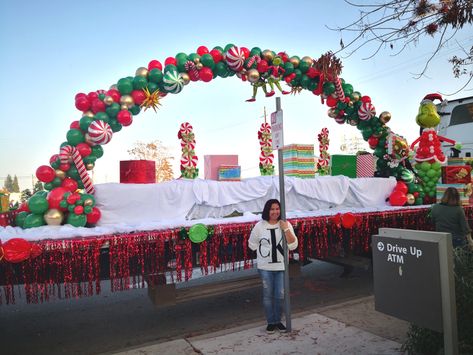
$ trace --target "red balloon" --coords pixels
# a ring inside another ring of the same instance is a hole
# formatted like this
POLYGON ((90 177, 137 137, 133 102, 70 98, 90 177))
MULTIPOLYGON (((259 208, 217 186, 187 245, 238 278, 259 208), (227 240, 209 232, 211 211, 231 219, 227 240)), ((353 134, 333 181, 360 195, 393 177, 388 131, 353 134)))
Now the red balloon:
POLYGON ((83 213, 84 209, 84 207, 80 205, 76 206, 74 208, 74 213, 77 215, 81 215, 83 213))
POLYGON ((22 202, 17 210, 19 212, 24 212, 22 211, 30 212, 29 207, 27 203, 27 201, 23 201, 25 202, 22 202))
POLYGON ((133 99, 135 104, 137 105, 141 105, 144 101, 146 99, 146 95, 145 94, 142 90, 133 90, 131 94, 131 95, 133 99))
POLYGON ((78 188, 78 182, 73 179, 69 177, 67 177, 62 181, 61 186, 71 192, 75 192, 78 188))
POLYGON ((339 101, 331 96, 328 96, 326 102, 327 106, 330 107, 334 107, 337 105, 337 101, 339 101))
POLYGON ((85 98, 83 97, 87 98, 87 95, 84 93, 77 93, 75 96, 75 100, 77 100, 79 98, 85 98))
POLYGON ((306 73, 307 76, 312 79, 313 78, 314 78, 319 75, 319 73, 315 68, 311 67, 310 67, 306 73))
POLYGON ((70 168, 70 164, 68 163, 62 163, 64 164, 60 164, 59 169, 65 172, 69 170, 70 168))
POLYGON ((397 190, 394 190, 389 197, 389 201, 392 206, 403 206, 407 201, 407 197, 405 193, 401 191, 397 190))
POLYGON ((60 203, 63 198, 64 194, 67 192, 69 192, 66 188, 62 187, 55 187, 57 188, 53 188, 49 193, 48 192, 47 199, 49 203, 49 208, 51 209, 55 209, 53 208, 59 209, 63 211, 66 211, 66 209, 60 207, 60 203))
POLYGON ((148 65, 148 70, 151 71, 153 69, 157 69, 162 70, 162 64, 157 60, 151 60, 148 65))
POLYGON ((124 126, 128 126, 131 125, 132 121, 133 121, 131 113, 127 110, 122 110, 118 113, 117 117, 117 121, 124 126))
POLYGON ((25 240, 21 238, 13 238, 3 244, 3 255, 6 261, 12 263, 18 263, 30 258, 33 258, 41 254, 41 248, 37 245, 25 240))
POLYGON ((97 207, 93 207, 91 212, 88 214, 86 214, 87 219, 87 223, 92 224, 96 224, 99 220, 101 216, 101 212, 100 211, 97 207))
POLYGON ((331 218, 331 222, 337 226, 339 227, 341 224, 341 215, 342 214, 338 213, 337 214, 332 216, 331 218))
POLYGON ((49 162, 51 164, 52 164, 58 160, 59 159, 59 155, 57 154, 55 154, 51 156, 49 162))
POLYGON ((105 112, 106 107, 105 103, 101 100, 97 98, 98 99, 93 100, 92 103, 91 108, 93 113, 101 112, 105 112))
POLYGON ((288 61, 289 59, 289 57, 287 53, 285 52, 279 52, 278 54, 279 58, 280 56, 281 58, 284 63, 288 61))
POLYGON ((371 149, 375 148, 378 144, 379 142, 379 138, 377 137, 372 136, 368 139, 368 143, 371 149))
POLYGON ((248 58, 250 54, 250 53, 249 49, 245 47, 241 47, 240 49, 242 53, 243 53, 245 58, 248 58))
POLYGON ((52 181, 53 181, 56 176, 55 170, 51 167, 46 165, 41 165, 43 166, 38 167, 36 171, 36 176, 41 182, 48 183, 52 181))
POLYGON ((258 72, 261 73, 265 73, 268 69, 268 62, 266 60, 262 60, 258 63, 257 68, 258 72))
POLYGON ((169 57, 167 58, 166 58, 165 62, 165 66, 170 65, 170 64, 173 65, 177 65, 177 62, 175 58, 173 57, 169 57))
POLYGON ((71 122, 70 127, 70 129, 76 129, 80 130, 80 125, 79 121, 76 120, 76 121, 71 122))
POLYGON ((115 89, 111 89, 107 91, 106 95, 112 97, 114 101, 114 102, 119 103, 120 101, 121 96, 119 91, 115 89))
POLYGON ((209 53, 208 48, 205 46, 199 46, 196 52, 198 55, 203 56, 205 54, 209 53))
POLYGON ((85 97, 80 97, 75 100, 75 107, 79 110, 84 112, 88 110, 89 110, 91 105, 89 100, 86 95, 85 97))
POLYGON ((203 67, 199 72, 199 76, 202 81, 207 82, 211 81, 213 78, 213 73, 211 69, 207 67, 203 67))
POLYGON ((398 181, 394 190, 400 191, 407 195, 408 192, 408 186, 402 181, 398 181))
POLYGON ((220 62, 223 58, 223 56, 221 52, 217 49, 212 49, 210 52, 211 56, 212 56, 215 63, 216 63, 220 62))
POLYGON ((362 102, 365 103, 371 103, 371 98, 368 96, 362 96, 361 99, 362 102))
POLYGON ((348 213, 343 214, 341 217, 341 223, 344 228, 349 229, 350 229, 355 225, 356 221, 356 216, 353 214, 348 212, 348 213))
POLYGON ((85 157, 91 154, 92 150, 90 146, 86 143, 78 143, 76 147, 82 157, 85 157))

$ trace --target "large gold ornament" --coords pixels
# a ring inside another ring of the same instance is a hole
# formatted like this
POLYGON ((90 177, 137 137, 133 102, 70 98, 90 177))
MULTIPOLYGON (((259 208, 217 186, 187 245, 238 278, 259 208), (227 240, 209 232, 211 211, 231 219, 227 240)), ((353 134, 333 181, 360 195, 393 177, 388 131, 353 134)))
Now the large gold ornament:
POLYGON ((262 53, 262 55, 263 59, 264 59, 269 62, 273 60, 274 56, 273 52, 270 50, 264 50, 262 53))
POLYGON ((140 76, 147 77, 148 73, 148 69, 144 67, 140 67, 136 70, 135 75, 136 76, 140 76))
POLYGON ((256 83, 259 79, 260 78, 260 74, 259 74, 258 70, 254 69, 251 69, 247 71, 247 75, 248 81, 252 83, 256 83))
POLYGON ((379 117, 380 121, 384 124, 388 123, 391 119, 391 113, 387 111, 383 111, 380 115, 379 117))
POLYGON ((152 94, 147 87, 143 89, 143 91, 145 95, 145 99, 141 105, 140 106, 140 107, 144 107, 144 111, 145 111, 149 108, 153 108, 155 112, 159 105, 161 105, 160 100, 160 92, 157 88, 152 94))
POLYGON ((134 102, 133 98, 129 95, 123 95, 122 97, 121 95, 120 102, 121 104, 126 106, 127 108, 131 108, 134 104, 134 102))
POLYGON ((62 222, 64 218, 63 212, 57 209, 50 209, 44 214, 44 218, 45 222, 49 225, 61 225, 62 222))
POLYGON ((415 202, 415 196, 413 194, 409 193, 406 195, 407 199, 407 204, 409 205, 413 205, 415 202))

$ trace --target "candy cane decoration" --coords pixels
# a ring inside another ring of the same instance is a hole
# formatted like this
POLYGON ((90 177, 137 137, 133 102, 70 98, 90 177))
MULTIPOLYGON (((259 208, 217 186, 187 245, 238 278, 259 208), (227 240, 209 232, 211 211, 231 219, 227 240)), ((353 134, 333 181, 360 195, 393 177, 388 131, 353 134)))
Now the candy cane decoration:
POLYGON ((328 152, 329 142, 329 131, 327 128, 323 128, 319 134, 318 135, 319 147, 320 153, 320 157, 317 164, 317 168, 319 173, 319 175, 328 175, 329 171, 329 164, 330 156, 328 152))
POLYGON ((181 165, 180 168, 182 176, 186 178, 195 179, 198 175, 198 167, 197 169, 198 158, 195 154, 195 142, 192 124, 185 122, 180 125, 178 136, 181 140, 181 144, 182 156, 180 161, 181 165))
POLYGON ((251 68, 254 63, 256 62, 258 64, 260 63, 261 59, 258 55, 255 55, 253 56, 249 59, 247 64, 247 68, 251 68))
POLYGON ((260 146, 261 151, 259 159, 260 172, 262 176, 269 175, 273 175, 274 171, 273 161, 274 157, 272 153, 272 145, 271 126, 266 122, 262 123, 259 132, 258 130, 258 135, 260 146))
POLYGON ((336 95, 338 99, 338 100, 343 102, 345 99, 345 95, 342 87, 340 78, 336 77, 335 80, 336 95))
POLYGON ((195 81, 199 79, 199 72, 197 68, 196 67, 195 63, 191 61, 187 61, 184 65, 185 68, 195 81))
POLYGON ((92 181, 89 176, 86 169, 81 156, 77 148, 69 145, 66 145, 60 149, 59 157, 62 164, 68 163, 71 157, 78 171, 80 177, 84 185, 86 193, 90 194, 94 194, 95 190, 93 186, 92 181))

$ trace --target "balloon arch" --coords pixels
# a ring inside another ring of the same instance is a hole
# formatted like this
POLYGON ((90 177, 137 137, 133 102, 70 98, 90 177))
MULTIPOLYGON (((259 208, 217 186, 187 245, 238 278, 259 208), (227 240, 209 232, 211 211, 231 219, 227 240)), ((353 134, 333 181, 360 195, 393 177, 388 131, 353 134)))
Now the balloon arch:
POLYGON ((94 188, 88 173, 103 154, 102 146, 108 143, 114 134, 132 123, 134 116, 149 108, 156 109, 166 95, 179 93, 189 84, 195 81, 209 82, 218 77, 224 78, 236 76, 252 86, 252 95, 247 101, 255 101, 259 88, 266 97, 273 96, 278 89, 283 95, 308 90, 321 98, 321 102, 329 107, 327 115, 340 124, 347 123, 358 128, 377 158, 377 173, 381 176, 394 176, 408 183, 410 192, 415 193, 415 204, 421 204, 424 193, 415 182, 415 176, 408 162, 409 146, 404 138, 392 132, 387 125, 392 115, 385 111, 378 115, 370 97, 355 90, 352 85, 340 78, 342 64, 330 51, 316 59, 307 56, 290 56, 285 52, 277 53, 269 49, 263 50, 257 47, 250 49, 229 44, 223 48, 218 46, 209 51, 207 47, 201 45, 194 54, 179 53, 174 57, 167 57, 163 65, 157 60, 151 60, 147 67, 141 67, 136 70, 135 76, 122 78, 108 90, 98 90, 87 94, 79 92, 75 97, 75 107, 83 113, 80 119, 72 122, 58 153, 51 157, 48 165, 40 166, 36 172, 37 178, 44 183, 45 191, 36 192, 21 208, 16 220, 17 225, 25 228, 66 223, 76 226, 94 225, 100 218, 100 211, 95 207, 94 188), (291 91, 282 90, 281 81, 289 86, 291 91))

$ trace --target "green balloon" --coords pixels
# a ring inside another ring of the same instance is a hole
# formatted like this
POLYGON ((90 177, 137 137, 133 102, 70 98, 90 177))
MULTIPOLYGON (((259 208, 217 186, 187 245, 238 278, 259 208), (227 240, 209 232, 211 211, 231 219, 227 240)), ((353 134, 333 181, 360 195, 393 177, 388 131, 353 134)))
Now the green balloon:
POLYGON ((100 158, 102 157, 104 152, 102 147, 99 145, 94 145, 96 146, 92 146, 92 154, 98 158, 100 158))
POLYGON ((299 64, 298 69, 300 69, 302 73, 306 73, 310 67, 310 64, 304 61, 301 61, 299 64))
POLYGON ((186 53, 181 52, 177 54, 176 55, 175 57, 176 61, 181 61, 179 60, 186 61, 188 60, 188 57, 186 53))
POLYGON ((165 74, 169 72, 177 72, 177 67, 175 65, 169 64, 165 66, 164 70, 164 74, 165 74))
POLYGON ((222 61, 220 61, 220 62, 216 64, 214 72, 215 73, 219 76, 223 78, 227 77, 229 74, 229 70, 227 65, 222 61))
POLYGON ((44 183, 43 187, 44 187, 45 190, 49 191, 53 189, 54 187, 52 183, 50 182, 48 183, 44 183))
POLYGON ((427 177, 432 178, 436 176, 437 175, 435 170, 433 169, 429 169, 428 171, 427 169, 426 175, 427 177))
POLYGON ((420 165, 420 169, 421 169, 427 172, 427 171, 431 169, 431 164, 427 162, 422 162, 420 165))
POLYGON ((109 117, 109 118, 113 118, 117 116, 121 109, 120 105, 117 103, 115 102, 111 104, 111 105, 106 108, 106 112, 109 117))
POLYGON ((94 118, 86 116, 83 116, 79 121, 80 129, 85 132, 87 132, 90 125, 94 120, 94 118))
POLYGON ((103 112, 99 112, 94 115, 95 120, 101 120, 107 123, 108 123, 110 118, 107 113, 103 112))
POLYGON ((112 120, 111 118, 109 124, 112 130, 112 132, 116 133, 122 129, 122 125, 116 120, 118 119, 113 118, 112 120))
POLYGON ((21 211, 23 212, 19 212, 15 217, 15 225, 20 227, 23 228, 24 226, 24 222, 29 213, 25 211, 21 211))
POLYGON ((311 79, 308 86, 308 90, 312 91, 316 89, 318 85, 318 81, 313 79, 311 79))
POLYGON ((162 87, 161 89, 160 87, 161 84, 162 86, 163 82, 159 83, 159 84, 151 82, 149 82, 148 85, 148 89, 150 93, 152 93, 156 91, 158 89, 160 89, 160 91, 162 91, 162 87))
POLYGON ((201 63, 206 67, 208 67, 213 70, 215 66, 215 63, 211 54, 207 53, 203 55, 202 55, 201 59, 201 63))
POLYGON ((415 205, 422 205, 423 203, 423 198, 419 196, 419 197, 415 199, 415 205))
POLYGON ((284 64, 285 76, 289 75, 294 72, 294 68, 295 70, 293 63, 292 63, 288 61, 284 64))
POLYGON ((66 173, 66 175, 72 178, 77 181, 81 180, 77 168, 73 165, 71 165, 69 169, 66 173))
POLYGON ((86 225, 87 221, 86 215, 84 214, 78 215, 74 213, 69 213, 67 218, 67 222, 66 223, 71 225, 75 227, 83 227, 86 225))
POLYGON ((38 191, 32 196, 40 196, 46 198, 48 193, 49 192, 47 192, 43 190, 42 191, 38 191))
POLYGON ((224 51, 224 49, 220 46, 216 46, 212 49, 215 49, 221 52, 222 54, 224 51))
POLYGON ((180 72, 186 72, 186 70, 185 66, 187 62, 187 60, 181 59, 177 59, 177 65, 176 63, 177 69, 180 72))
POLYGON ((308 89, 310 81, 310 78, 306 75, 305 74, 303 75, 302 76, 300 80, 301 85, 304 89, 308 89))
POLYGON ((138 115, 140 113, 141 109, 139 105, 134 105, 129 109, 132 114, 134 115, 138 115))
POLYGON ((85 141, 85 138, 83 134, 80 130, 76 129, 71 129, 67 132, 66 137, 66 138, 69 144, 74 146, 85 141))
POLYGON ((194 243, 200 243, 206 240, 208 235, 208 231, 206 226, 204 224, 198 223, 200 224, 196 224, 191 227, 190 228, 188 234, 189 239, 194 243))
POLYGON ((130 94, 133 90, 133 80, 129 78, 121 78, 117 83, 117 87, 121 95, 125 95, 130 94))
POLYGON ((295 80, 301 81, 300 80, 302 76, 302 72, 298 69, 295 69, 294 72, 296 75, 295 80))
POLYGON ((383 147, 379 147, 379 146, 375 148, 373 154, 379 158, 382 158, 386 152, 385 148, 383 147))
POLYGON ((93 207, 91 206, 84 206, 84 212, 85 214, 89 214, 93 211, 93 207))
POLYGON ((67 209, 68 205, 67 201, 65 200, 61 200, 59 204, 60 207, 66 209, 67 209))
POLYGON ((441 169, 441 164, 439 162, 435 162, 431 164, 431 168, 437 171, 440 171, 441 169))
POLYGON ((335 92, 335 84, 331 82, 325 82, 323 85, 323 90, 324 94, 329 95, 330 95, 335 92))
POLYGON ((62 181, 59 177, 55 177, 51 183, 52 183, 53 187, 57 187, 61 186, 62 181))
POLYGON ((95 164, 97 158, 95 157, 97 156, 95 156, 91 154, 92 155, 89 155, 83 158, 84 164, 91 164, 89 163, 95 164))
POLYGON ((24 228, 30 228, 39 227, 46 224, 45 223, 45 222, 42 214, 37 214, 33 213, 26 216, 23 225, 24 228))
POLYGON ((133 86, 134 90, 141 90, 148 86, 148 80, 143 76, 136 76, 133 80, 133 86))
POLYGON ((224 47, 224 52, 226 52, 231 48, 235 46, 234 44, 230 43, 228 44, 224 47))
POLYGON ((193 62, 196 60, 194 59, 198 59, 196 58, 200 59, 200 55, 199 55, 196 53, 191 53, 190 55, 189 53, 188 59, 193 62))
POLYGON ((49 204, 45 196, 43 196, 35 194, 28 200, 27 204, 29 209, 32 213, 41 214, 47 211, 49 207, 49 204))
POLYGON ((148 77, 149 81, 157 84, 163 81, 163 75, 162 71, 156 68, 154 69, 153 69, 148 73, 148 77))
POLYGON ((52 162, 50 163, 51 167, 55 169, 58 169, 60 167, 61 163, 59 158, 57 158, 52 162))
POLYGON ((342 84, 342 88, 344 92, 345 96, 349 96, 352 95, 353 91, 353 86, 351 84, 345 83, 346 84, 342 84))

